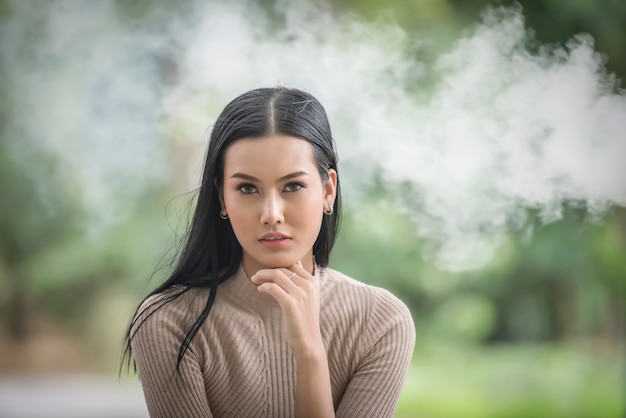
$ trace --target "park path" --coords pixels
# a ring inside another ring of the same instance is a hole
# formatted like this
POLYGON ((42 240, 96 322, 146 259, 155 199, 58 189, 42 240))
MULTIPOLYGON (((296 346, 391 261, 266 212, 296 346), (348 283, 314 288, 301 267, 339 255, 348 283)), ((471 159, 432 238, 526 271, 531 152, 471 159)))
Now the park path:
POLYGON ((33 376, 14 376, 0 375, 0 418, 147 418, 148 415, 139 383, 134 380, 120 380, 112 378, 85 375, 33 376))

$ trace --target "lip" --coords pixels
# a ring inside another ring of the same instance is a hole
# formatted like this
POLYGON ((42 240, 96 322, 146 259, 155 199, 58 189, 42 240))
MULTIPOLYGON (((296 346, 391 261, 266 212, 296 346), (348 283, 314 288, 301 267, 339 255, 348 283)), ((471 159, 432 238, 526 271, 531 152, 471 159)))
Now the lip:
POLYGON ((278 249, 283 247, 287 245, 291 241, 291 237, 287 236, 286 234, 278 233, 268 233, 263 235, 259 239, 260 243, 267 248, 272 249, 278 249))
POLYGON ((264 240, 273 239, 289 239, 291 238, 287 235, 282 233, 277 232, 273 232, 271 233, 267 233, 263 235, 259 238, 260 241, 264 240))

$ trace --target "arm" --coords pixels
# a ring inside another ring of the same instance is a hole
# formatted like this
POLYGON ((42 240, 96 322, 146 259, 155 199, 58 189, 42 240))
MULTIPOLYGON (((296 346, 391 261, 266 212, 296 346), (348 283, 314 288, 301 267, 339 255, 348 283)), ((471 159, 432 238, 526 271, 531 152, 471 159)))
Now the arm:
POLYGON ((180 374, 175 371, 178 352, 186 331, 183 326, 186 313, 180 312, 170 303, 155 311, 160 303, 150 306, 156 299, 151 297, 142 305, 137 324, 146 319, 142 326, 133 328, 134 336, 131 340, 132 353, 137 367, 150 417, 174 417, 178 418, 189 417, 212 417, 205 392, 203 376, 198 352, 192 344, 187 351, 180 365, 180 374), (155 313, 148 317, 151 312, 155 313))
POLYGON ((322 342, 322 345, 318 353, 300 353, 296 354, 296 374, 295 413, 295 417, 335 417, 332 399, 332 394, 327 356, 322 342))
POLYGON ((382 291, 377 297, 366 324, 366 328, 372 330, 372 335, 367 338, 356 370, 338 406, 336 413, 336 417, 392 417, 396 406, 413 351, 415 340, 415 328, 409 311, 403 303, 386 291, 382 291))
POLYGON ((271 295, 279 304, 283 313, 287 340, 296 360, 295 418, 307 417, 316 418, 335 417, 327 356, 322 337, 319 322, 320 296, 319 281, 299 264, 286 269, 276 269, 260 270, 250 279, 257 285, 259 291, 271 295))

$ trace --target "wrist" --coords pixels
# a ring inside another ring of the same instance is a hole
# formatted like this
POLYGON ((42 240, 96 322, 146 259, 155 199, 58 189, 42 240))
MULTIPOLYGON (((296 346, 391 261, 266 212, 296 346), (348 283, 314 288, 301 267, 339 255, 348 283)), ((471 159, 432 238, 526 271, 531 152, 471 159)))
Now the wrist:
POLYGON ((327 355, 325 347, 321 339, 317 342, 309 346, 300 348, 300 349, 294 351, 294 355, 298 364, 303 363, 309 364, 316 363, 327 363, 327 355))

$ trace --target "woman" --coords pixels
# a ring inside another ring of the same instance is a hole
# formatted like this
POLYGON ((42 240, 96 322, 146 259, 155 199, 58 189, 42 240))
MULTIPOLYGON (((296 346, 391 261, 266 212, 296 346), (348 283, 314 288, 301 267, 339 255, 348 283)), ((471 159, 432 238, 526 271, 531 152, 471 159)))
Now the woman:
POLYGON ((202 180, 192 221, 177 263, 169 278, 148 296, 140 306, 126 336, 142 385, 151 417, 392 417, 413 348, 415 333, 411 317, 405 305, 387 291, 360 283, 327 267, 339 223, 340 193, 336 154, 325 110, 313 96, 299 90, 281 87, 252 90, 234 99, 222 112, 212 130, 202 180))

